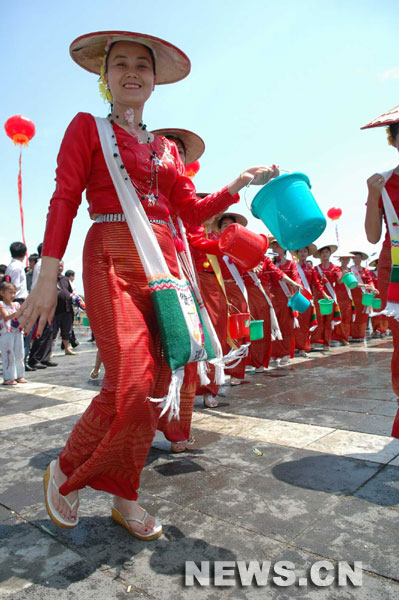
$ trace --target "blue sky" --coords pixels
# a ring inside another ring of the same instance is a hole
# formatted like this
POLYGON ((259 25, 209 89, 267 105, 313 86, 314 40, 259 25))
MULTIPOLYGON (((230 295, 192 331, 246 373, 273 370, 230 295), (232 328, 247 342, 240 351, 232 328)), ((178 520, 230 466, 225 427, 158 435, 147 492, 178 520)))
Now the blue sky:
MULTIPOLYGON (((341 246, 362 248, 375 253, 380 247, 367 244, 363 227, 367 191, 366 180, 372 173, 396 166, 398 154, 387 145, 384 129, 360 131, 362 125, 399 102, 399 56, 397 51, 399 4, 398 0, 324 0, 280 1, 256 0, 221 2, 214 0, 137 2, 133 0, 87 1, 9 0, 3 4, 1 26, 3 84, 1 110, 2 124, 13 114, 22 114, 35 121, 37 134, 23 154, 23 199, 28 249, 31 253, 42 239, 48 203, 53 191, 57 152, 66 126, 78 111, 87 111, 99 116, 107 114, 107 106, 99 96, 96 77, 79 68, 70 58, 68 48, 72 40, 86 32, 113 29, 140 31, 164 38, 182 48, 192 60, 192 71, 187 79, 176 84, 157 87, 146 107, 144 117, 149 128, 180 127, 191 129, 203 137, 206 147, 199 172, 194 180, 198 191, 214 191, 232 180, 248 165, 277 163, 284 169, 304 172, 309 176, 315 198, 324 212, 334 205, 343 209, 343 215, 338 223, 341 246)), ((18 150, 3 132, 0 136, 2 226, 0 233, 0 262, 9 262, 8 246, 11 242, 21 238, 17 191, 18 150)), ((77 288, 81 291, 81 254, 86 232, 90 224, 84 197, 65 256, 65 266, 77 271, 77 288)), ((330 222, 322 241, 335 240, 334 224, 330 222)), ((257 231, 265 231, 262 223, 250 216, 250 226, 257 231)), ((247 216, 251 215, 242 196, 238 210, 247 216)), ((252 187, 247 194, 248 204, 257 189, 252 187)))

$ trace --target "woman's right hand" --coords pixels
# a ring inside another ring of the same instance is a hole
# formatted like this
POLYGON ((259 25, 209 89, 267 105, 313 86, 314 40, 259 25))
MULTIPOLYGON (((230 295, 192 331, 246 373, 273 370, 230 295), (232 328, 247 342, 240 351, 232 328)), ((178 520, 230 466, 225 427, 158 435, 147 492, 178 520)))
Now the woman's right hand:
POLYGON ((379 173, 375 173, 367 180, 367 184, 369 192, 369 195, 378 199, 380 196, 383 189, 385 185, 385 180, 383 176, 379 173))
POLYGON ((15 315, 15 317, 20 323, 20 329, 25 328, 25 332, 29 332, 35 324, 39 317, 37 333, 37 338, 41 335, 47 322, 51 323, 53 319, 57 302, 57 280, 59 269, 59 260, 51 257, 43 257, 39 277, 36 285, 15 315))

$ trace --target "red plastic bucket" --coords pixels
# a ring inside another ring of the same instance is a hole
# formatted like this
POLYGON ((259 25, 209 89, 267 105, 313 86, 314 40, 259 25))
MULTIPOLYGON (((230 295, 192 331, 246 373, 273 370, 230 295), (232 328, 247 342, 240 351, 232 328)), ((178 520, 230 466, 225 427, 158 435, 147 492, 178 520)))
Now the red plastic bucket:
POLYGON ((226 228, 219 238, 219 247, 222 252, 233 259, 241 267, 246 270, 250 270, 257 266, 263 259, 269 245, 268 238, 264 235, 253 232, 237 223, 233 223, 226 228))
POLYGON ((229 332, 232 339, 249 338, 250 336, 250 313, 237 313, 229 315, 229 332))

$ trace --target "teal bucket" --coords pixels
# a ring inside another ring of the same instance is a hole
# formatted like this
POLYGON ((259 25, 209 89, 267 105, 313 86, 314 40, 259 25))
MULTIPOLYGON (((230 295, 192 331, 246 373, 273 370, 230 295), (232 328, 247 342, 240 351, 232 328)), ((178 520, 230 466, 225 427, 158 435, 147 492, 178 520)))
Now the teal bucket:
POLYGON ((332 314, 333 310, 333 300, 323 299, 318 300, 321 315, 327 315, 332 314))
POLYGON ((362 296, 362 305, 367 306, 372 306, 374 297, 374 294, 370 293, 363 293, 362 296))
POLYGON ((372 308, 375 309, 381 309, 382 303, 382 299, 380 298, 374 297, 372 301, 372 308))
POLYGON ((353 289, 357 287, 359 283, 356 277, 353 273, 348 272, 343 275, 342 279, 342 283, 344 283, 349 289, 353 289))
POLYGON ((85 326, 89 327, 89 321, 87 316, 84 316, 82 320, 82 325, 85 326))
POLYGON ((310 304, 309 300, 298 291, 292 296, 291 297, 288 302, 288 306, 294 311, 296 311, 302 314, 303 313, 309 308, 310 304))
POLYGON ((310 190, 311 186, 309 179, 305 174, 297 172, 280 175, 263 186, 253 199, 251 206, 252 214, 257 218, 261 219, 283 248, 290 250, 306 247, 320 236, 326 227, 326 221, 310 190))
POLYGON ((264 331, 263 326, 264 320, 252 320, 250 323, 250 340, 253 341, 259 340, 263 339, 264 335, 264 331))

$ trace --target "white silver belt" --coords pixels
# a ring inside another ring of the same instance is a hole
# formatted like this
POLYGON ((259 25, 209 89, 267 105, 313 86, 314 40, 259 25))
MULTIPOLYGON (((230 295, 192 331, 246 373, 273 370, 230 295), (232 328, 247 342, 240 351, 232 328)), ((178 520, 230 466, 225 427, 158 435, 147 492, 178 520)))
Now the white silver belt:
MULTIPOLYGON (((96 223, 113 222, 126 222, 126 216, 122 213, 111 213, 113 214, 107 213, 109 214, 102 214, 97 216, 95 220, 96 223)), ((169 226, 168 222, 158 219, 149 219, 150 223, 161 224, 169 226)))

